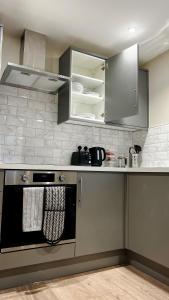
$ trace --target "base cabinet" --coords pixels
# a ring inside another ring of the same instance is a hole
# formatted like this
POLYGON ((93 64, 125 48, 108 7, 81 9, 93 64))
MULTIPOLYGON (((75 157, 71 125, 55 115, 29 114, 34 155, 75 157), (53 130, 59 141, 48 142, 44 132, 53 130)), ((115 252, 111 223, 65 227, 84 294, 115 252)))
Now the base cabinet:
POLYGON ((165 266, 169 267, 169 175, 149 174, 132 174, 128 176, 128 200, 128 217, 127 215, 128 223, 128 229, 127 248, 155 262, 165 266))
POLYGON ((90 172, 85 172, 83 173, 79 173, 78 177, 79 183, 77 205, 76 235, 76 246, 75 255, 79 256, 103 252, 124 248, 124 174, 105 173, 97 172, 96 173, 90 172))

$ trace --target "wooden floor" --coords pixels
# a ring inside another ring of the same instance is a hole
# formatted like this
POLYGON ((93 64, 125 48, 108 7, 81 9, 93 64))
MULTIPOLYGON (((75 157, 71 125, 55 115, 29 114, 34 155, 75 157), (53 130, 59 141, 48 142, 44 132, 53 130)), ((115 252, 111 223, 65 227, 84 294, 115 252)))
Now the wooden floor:
POLYGON ((126 267, 121 267, 102 269, 98 271, 85 273, 62 278, 47 282, 35 283, 29 286, 3 291, 0 292, 0 299, 19 300, 69 300, 169 300, 169 287, 148 276, 131 266, 126 267))

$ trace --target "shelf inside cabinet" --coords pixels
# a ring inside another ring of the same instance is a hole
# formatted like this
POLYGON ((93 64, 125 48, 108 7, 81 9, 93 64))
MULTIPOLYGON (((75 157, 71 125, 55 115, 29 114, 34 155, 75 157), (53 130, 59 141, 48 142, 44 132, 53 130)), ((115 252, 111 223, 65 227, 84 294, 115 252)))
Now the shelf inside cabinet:
POLYGON ((94 105, 99 103, 103 101, 104 99, 103 97, 97 96, 91 94, 87 94, 76 92, 73 91, 72 93, 72 97, 74 102, 86 104, 90 105, 94 105))
POLYGON ((79 82, 85 87, 92 89, 94 89, 104 84, 104 81, 102 80, 87 76, 82 75, 80 74, 72 73, 72 80, 75 81, 79 82))
MULTIPOLYGON (((93 73, 94 69, 97 73, 97 71, 105 66, 105 60, 104 58, 100 58, 89 54, 73 50, 72 53, 72 65, 74 69, 71 71, 74 73, 78 73, 78 72, 74 70, 81 68, 86 71, 92 73, 93 73)), ((90 76, 89 73, 88 75, 90 76)), ((85 75, 87 75, 86 73, 85 75)))
POLYGON ((79 121, 83 121, 92 122, 93 124, 93 122, 97 123, 104 124, 104 119, 99 119, 95 118, 95 119, 84 117, 77 115, 79 114, 75 115, 72 114, 71 117, 73 119, 75 119, 79 121))

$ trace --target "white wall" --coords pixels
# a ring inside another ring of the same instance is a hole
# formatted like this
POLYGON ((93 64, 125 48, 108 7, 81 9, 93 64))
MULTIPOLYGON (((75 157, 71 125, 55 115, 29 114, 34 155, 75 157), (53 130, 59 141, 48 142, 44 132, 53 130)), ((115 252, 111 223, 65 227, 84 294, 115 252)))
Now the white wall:
POLYGON ((149 71, 149 121, 150 127, 161 125, 169 124, 169 51, 168 51, 151 61, 145 66, 149 71))

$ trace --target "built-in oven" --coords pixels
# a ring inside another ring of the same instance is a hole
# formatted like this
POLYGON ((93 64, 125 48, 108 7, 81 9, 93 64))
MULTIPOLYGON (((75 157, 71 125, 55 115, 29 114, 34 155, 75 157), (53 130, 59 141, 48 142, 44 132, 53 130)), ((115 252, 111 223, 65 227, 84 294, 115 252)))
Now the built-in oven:
POLYGON ((65 186, 65 221, 63 234, 59 244, 75 242, 75 233, 76 211, 76 201, 77 179, 77 173, 68 171, 62 172, 57 171, 55 172, 41 171, 7 170, 5 173, 5 177, 3 195, 2 215, 1 226, 1 252, 7 252, 49 246, 46 242, 42 231, 23 232, 22 224, 23 210, 23 189, 26 187, 46 187, 65 186))

